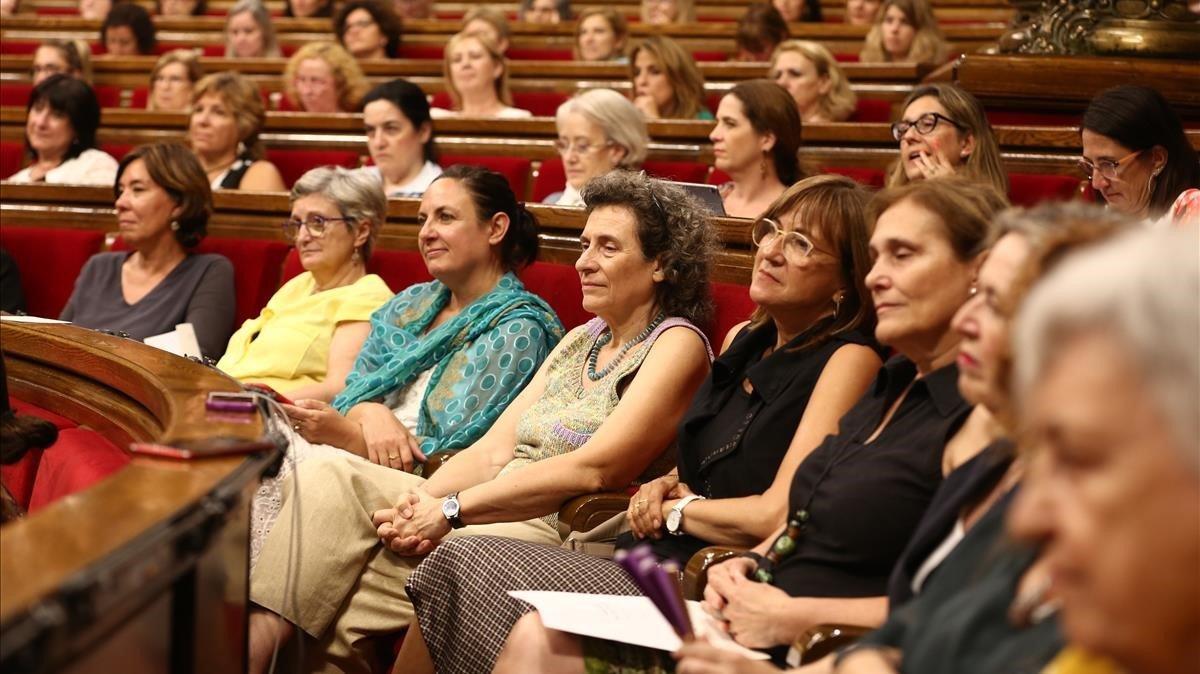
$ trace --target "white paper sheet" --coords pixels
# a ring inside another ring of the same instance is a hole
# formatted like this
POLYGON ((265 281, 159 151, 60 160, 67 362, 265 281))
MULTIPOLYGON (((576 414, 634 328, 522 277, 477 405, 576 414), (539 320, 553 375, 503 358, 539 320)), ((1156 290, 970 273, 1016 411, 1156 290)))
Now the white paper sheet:
MULTIPOLYGON (((671 652, 678 650, 683 644, 661 613, 647 597, 539 591, 509 591, 510 596, 529 603, 538 610, 543 624, 549 628, 580 635, 599 638, 671 652)), ((716 620, 707 614, 697 601, 688 601, 687 605, 696 636, 707 638, 715 646, 739 653, 750 659, 766 660, 769 656, 737 644, 721 631, 716 620)))
POLYGON ((200 357, 201 353, 192 323, 178 324, 175 330, 170 332, 145 338, 144 343, 151 346, 185 357, 190 356, 200 357))
POLYGON ((28 315, 2 315, 0 320, 8 322, 19 323, 48 324, 65 324, 68 322, 55 319, 51 319, 28 315))

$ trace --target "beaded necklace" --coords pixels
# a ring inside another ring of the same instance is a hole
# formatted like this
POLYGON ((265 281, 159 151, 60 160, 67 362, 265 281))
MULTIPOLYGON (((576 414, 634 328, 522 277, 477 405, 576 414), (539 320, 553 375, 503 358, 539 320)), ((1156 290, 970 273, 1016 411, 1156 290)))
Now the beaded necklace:
POLYGON ((611 341, 612 337, 611 329, 606 328, 604 332, 599 336, 591 348, 588 355, 586 373, 590 381, 598 381, 611 372, 629 350, 649 337, 653 332, 665 319, 665 315, 660 312, 637 336, 625 343, 617 354, 601 371, 597 372, 596 367, 600 350, 611 341))

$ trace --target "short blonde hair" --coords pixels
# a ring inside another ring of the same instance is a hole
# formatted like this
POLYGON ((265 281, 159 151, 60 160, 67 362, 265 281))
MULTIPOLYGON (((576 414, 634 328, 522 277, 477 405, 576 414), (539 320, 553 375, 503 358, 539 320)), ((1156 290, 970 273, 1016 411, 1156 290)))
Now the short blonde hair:
POLYGON ((502 67, 500 75, 494 82, 496 96, 506 106, 512 106, 512 98, 508 83, 509 64, 507 58, 499 51, 497 46, 489 40, 479 35, 467 34, 460 32, 451 37, 444 50, 444 59, 443 69, 445 84, 452 101, 454 109, 461 109, 462 97, 451 76, 451 62, 454 49, 468 39, 476 40, 487 52, 494 62, 500 63, 502 67))
POLYGON ((263 35, 263 57, 281 57, 281 51, 277 41, 276 33, 268 12, 260 0, 238 0, 230 9, 227 14, 225 33, 226 43, 225 58, 234 57, 232 43, 229 39, 228 31, 229 23, 235 16, 245 13, 249 14, 258 26, 263 35))
MULTIPOLYGON (((696 12, 694 0, 675 0, 679 13, 674 23, 691 23, 696 21, 696 12)), ((640 14, 642 22, 647 22, 649 13, 646 4, 646 0, 642 0, 640 14)))
POLYGON ((593 16, 602 17, 609 25, 614 35, 614 52, 610 59, 617 59, 623 57, 629 34, 628 24, 625 18, 621 13, 610 7, 592 7, 582 11, 578 17, 574 34, 573 55, 576 60, 581 60, 579 45, 579 40, 584 20, 593 16))
POLYGON ((507 41, 511 39, 511 29, 506 14, 496 7, 489 5, 479 5, 466 12, 462 22, 462 29, 464 33, 467 25, 476 20, 482 21, 494 28, 500 38, 507 41))
POLYGON ((645 160, 649 139, 644 116, 626 97, 610 89, 591 89, 578 94, 565 102, 556 111, 556 121, 560 125, 566 116, 573 113, 581 114, 602 129, 607 139, 626 150, 625 156, 618 163, 619 168, 637 170, 645 160))
POLYGON ((291 102, 299 108, 299 99, 295 84, 295 78, 300 64, 307 60, 321 60, 329 65, 333 73, 338 94, 338 103, 341 110, 347 112, 358 110, 360 100, 369 87, 362 71, 355 59, 342 47, 336 43, 327 41, 307 43, 297 51, 288 62, 284 75, 286 94, 291 102))
POLYGON ((675 40, 663 35, 652 35, 633 48, 630 54, 630 74, 632 79, 635 73, 635 64, 638 52, 645 51, 655 58, 671 83, 673 94, 672 104, 660 111, 662 117, 668 119, 694 119, 704 108, 704 78, 692 58, 675 40))
POLYGON ((902 11, 915 30, 915 34, 907 56, 902 60, 906 62, 940 64, 946 61, 949 48, 933 14, 932 8, 928 0, 885 0, 876 15, 875 20, 865 40, 860 56, 861 62, 891 62, 894 58, 883 48, 882 26, 888 9, 894 6, 902 11))
POLYGON ((261 92, 256 85, 244 76, 234 71, 225 71, 204 76, 194 87, 191 100, 193 109, 202 97, 209 95, 217 95, 233 112, 239 140, 246 148, 246 152, 254 159, 262 159, 265 155, 265 150, 258 136, 265 122, 265 114, 261 92))
POLYGON ((775 49, 770 62, 770 69, 774 69, 778 58, 783 54, 789 52, 798 53, 814 65, 818 76, 828 78, 830 85, 829 93, 821 97, 819 104, 822 114, 833 121, 845 121, 855 112, 857 101, 856 95, 851 88, 850 83, 832 53, 823 45, 815 41, 803 40, 789 40, 782 43, 775 49))
MULTIPOLYGON (((151 72, 149 79, 151 92, 153 91, 154 83, 159 74, 166 66, 177 63, 183 65, 186 71, 189 82, 194 86, 203 76, 203 71, 196 52, 190 49, 176 49, 163 54, 157 61, 151 72)), ((155 110, 154 96, 148 96, 146 110, 155 110)))

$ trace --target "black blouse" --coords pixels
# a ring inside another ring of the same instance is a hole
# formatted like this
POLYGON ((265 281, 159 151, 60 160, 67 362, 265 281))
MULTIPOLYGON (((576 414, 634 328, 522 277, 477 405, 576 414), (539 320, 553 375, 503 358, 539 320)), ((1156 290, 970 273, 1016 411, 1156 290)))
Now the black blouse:
POLYGON ((811 515, 793 553, 783 559, 774 572, 774 584, 793 596, 862 597, 885 595, 891 571, 942 480, 941 461, 945 445, 969 415, 970 408, 957 391, 957 366, 949 365, 918 379, 915 364, 900 355, 888 361, 866 395, 842 418, 837 435, 830 436, 803 461, 793 481, 790 496, 790 513, 805 509, 811 515), (892 405, 911 384, 908 394, 876 439, 866 443, 892 405))
MULTIPOLYGON (((835 336, 811 348, 795 349, 810 337, 804 332, 763 359, 763 353, 777 342, 777 329, 771 321, 754 329, 744 328, 718 359, 681 422, 677 440, 680 479, 696 493, 711 498, 735 498, 764 493, 769 488, 790 445, 817 382, 831 356, 845 344, 859 344, 880 349, 874 341, 858 332, 835 336), (747 394, 742 383, 748 378, 753 390, 747 394)), ((711 543, 690 535, 666 536, 650 543, 653 551, 661 557, 686 563, 692 554, 711 543)), ((628 547, 636 543, 630 534, 618 539, 618 547, 628 547)))

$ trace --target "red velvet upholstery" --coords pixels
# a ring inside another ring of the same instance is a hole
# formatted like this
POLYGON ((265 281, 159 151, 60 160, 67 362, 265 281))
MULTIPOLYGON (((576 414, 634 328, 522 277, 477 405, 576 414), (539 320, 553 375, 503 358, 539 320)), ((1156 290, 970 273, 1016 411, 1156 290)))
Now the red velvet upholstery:
POLYGON ((368 263, 368 271, 379 275, 387 284, 390 288, 397 292, 417 283, 423 283, 433 280, 427 269, 419 252, 415 251, 385 250, 374 251, 368 263))
POLYGON ((18 107, 23 109, 27 106, 32 88, 32 84, 21 82, 5 82, 0 87, 0 106, 9 107, 18 107))
MULTIPOLYGON (((23 509, 28 509, 42 455, 45 450, 35 449, 29 451, 21 460, 14 464, 0 467, 0 479, 23 509)), ((9 406, 17 414, 34 416, 52 422, 60 431, 77 426, 73 421, 37 406, 9 396, 9 406)))
POLYGON ((355 168, 359 166, 361 157, 366 151, 365 146, 362 151, 352 150, 309 150, 276 148, 267 150, 266 159, 274 164, 280 170, 286 185, 290 187, 305 173, 314 168, 327 165, 335 165, 350 168, 355 168))
POLYGON ((731 180, 730 176, 724 172, 714 167, 707 179, 707 183, 714 185, 722 185, 731 180))
POLYGON ((1009 174, 1009 197, 1012 205, 1028 207, 1047 200, 1073 200, 1081 196, 1081 185, 1082 177, 1058 175, 1014 174, 1009 174))
POLYGON ((849 121, 858 122, 874 122, 883 123, 890 122, 892 114, 891 109, 891 104, 889 101, 877 99, 857 99, 856 108, 849 121))
POLYGON ((22 287, 27 303, 27 311, 33 315, 54 318, 58 317, 74 289, 75 281, 87 260, 101 250, 104 240, 104 232, 83 230, 25 228, 6 225, 0 228, 0 246, 9 252, 18 266, 22 287))
POLYGON ((544 117, 554 117, 559 106, 569 98, 568 94, 557 92, 527 92, 513 92, 513 105, 518 108, 528 110, 535 116, 544 117))
POLYGON ((60 431, 58 439, 54 445, 44 451, 38 465, 28 508, 29 512, 33 512, 64 496, 81 491, 102 480, 126 465, 130 458, 127 453, 96 432, 89 429, 76 427, 60 431))
POLYGON ((657 178, 681 182, 704 183, 711 168, 707 165, 699 162, 677 161, 664 161, 646 160, 643 166, 647 173, 657 178))
POLYGON ((127 154, 134 149, 134 145, 124 144, 105 144, 100 148, 105 152, 112 156, 119 161, 127 154))
POLYGON ((22 141, 0 141, 0 179, 6 179, 21 170, 24 158, 24 147, 22 141))
POLYGON ((527 289, 541 297, 552 307, 567 331, 591 319, 592 315, 582 308, 582 292, 578 274, 571 265, 544 262, 536 262, 518 274, 527 289))
POLYGON ((529 178, 531 171, 531 160, 517 157, 461 155, 441 155, 439 162, 444 168, 457 164, 480 166, 499 173, 505 177, 518 200, 525 201, 529 186, 529 178))
POLYGON ((0 53, 16 55, 33 55, 42 42, 35 40, 7 40, 0 40, 0 53))
POLYGON ((819 169, 824 173, 828 173, 846 176, 865 186, 877 189, 884 187, 886 177, 884 171, 872 168, 848 167, 827 167, 819 169))
POLYGON ((860 60, 859 54, 855 53, 838 53, 834 55, 836 61, 844 63, 852 63, 859 62, 860 60))
POLYGON ((68 7, 38 6, 34 8, 37 15, 78 15, 78 8, 73 6, 68 7))
POLYGON ((403 45, 399 48, 398 57, 405 59, 440 60, 443 58, 443 47, 439 45, 403 45))
POLYGON ((714 314, 707 331, 714 353, 718 353, 726 335, 733 326, 749 319, 755 307, 748 294, 748 286, 719 282, 711 282, 710 288, 715 307, 714 314))
MULTIPOLYGON (((222 44, 208 44, 202 46, 202 56, 208 58, 223 58, 225 55, 226 45, 222 44)), ((220 15, 224 16, 224 12, 220 15)))
POLYGON ((149 91, 147 87, 137 87, 132 92, 130 107, 133 109, 144 109, 147 107, 149 91))
POLYGON ((93 88, 101 108, 116 108, 121 107, 121 95, 123 87, 112 85, 98 85, 93 88))
POLYGON ((695 61, 712 62, 722 62, 728 60, 729 55, 722 51, 704 50, 693 51, 692 56, 695 61))
POLYGON ((538 203, 544 202, 547 196, 565 188, 566 179, 564 166, 562 160, 558 158, 550 158, 542 161, 538 170, 538 174, 534 181, 530 201, 538 203))

